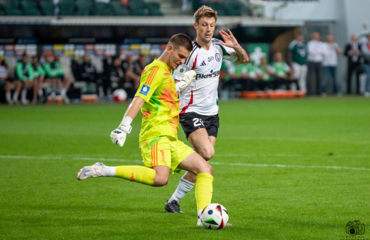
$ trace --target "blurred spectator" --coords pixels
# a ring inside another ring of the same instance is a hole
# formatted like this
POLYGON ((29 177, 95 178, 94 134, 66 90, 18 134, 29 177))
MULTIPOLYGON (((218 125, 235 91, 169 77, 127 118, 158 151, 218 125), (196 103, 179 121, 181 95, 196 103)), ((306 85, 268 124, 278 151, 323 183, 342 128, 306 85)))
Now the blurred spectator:
POLYGON ((123 85, 125 81, 125 69, 123 68, 121 59, 118 57, 117 57, 113 60, 113 64, 110 68, 109 73, 109 79, 111 91, 112 90, 120 88, 123 88, 123 85))
POLYGON ((320 41, 320 36, 318 32, 314 32, 312 36, 312 40, 308 42, 307 46, 308 50, 308 71, 307 86, 307 90, 308 94, 312 94, 316 93, 318 95, 320 92, 321 77, 322 71, 322 64, 324 51, 323 42, 320 41), (312 89, 313 85, 315 85, 316 91, 312 89), (313 82, 315 78, 316 82, 313 82))
MULTIPOLYGON (((89 93, 97 93, 97 86, 101 86, 102 84, 101 80, 99 79, 99 75, 97 72, 95 65, 91 63, 90 55, 86 53, 83 57, 83 61, 81 65, 79 67, 79 80, 86 82, 86 92, 89 93)), ((102 96, 102 94, 99 95, 102 96)))
POLYGON ((297 89, 300 90, 297 80, 294 80, 292 71, 288 64, 283 61, 282 53, 278 52, 277 51, 274 55, 274 60, 271 65, 270 70, 271 74, 274 76, 275 80, 275 89, 279 89, 282 85, 286 85, 286 89, 291 89, 291 84, 293 83, 295 84, 297 89))
POLYGON ((135 89, 139 89, 138 88, 140 84, 140 79, 141 73, 138 75, 134 73, 133 62, 132 56, 130 55, 126 55, 126 57, 124 61, 122 61, 122 65, 124 70, 125 70, 125 87, 127 88, 131 88, 130 84, 132 84, 135 89))
POLYGON ((365 91, 364 95, 365 97, 369 97, 370 95, 370 34, 368 34, 367 37, 367 42, 362 45, 362 50, 361 48, 364 58, 364 66, 367 77, 366 80, 365 91))
POLYGON ((64 70, 58 58, 53 56, 54 55, 50 55, 46 57, 46 64, 45 62, 44 67, 46 74, 46 79, 51 83, 52 89, 51 98, 52 96, 52 101, 54 101, 56 96, 56 93, 59 87, 61 97, 62 97, 64 102, 67 104, 69 103, 69 100, 66 94, 70 86, 71 82, 71 80, 65 77, 64 76, 64 70))
POLYGON ((138 59, 133 63, 133 71, 136 75, 141 76, 142 71, 143 71, 146 66, 146 60, 144 55, 140 54, 138 59))
POLYGON ((247 90, 253 91, 259 88, 259 84, 261 76, 262 76, 262 72, 259 70, 254 61, 250 62, 252 63, 243 64, 244 68, 243 66, 242 76, 243 80, 247 82, 248 83, 247 88, 247 90))
POLYGON ((242 86, 242 90, 248 90, 248 84, 249 86, 248 80, 243 78, 243 73, 245 74, 246 72, 245 65, 240 63, 230 62, 226 62, 228 71, 227 69, 227 71, 229 76, 229 85, 231 89, 230 89, 232 93, 235 93, 237 84, 241 84, 242 86))
POLYGON ((342 54, 342 52, 338 44, 334 42, 334 36, 330 34, 328 35, 327 36, 327 42, 323 44, 324 48, 324 58, 322 64, 323 64, 323 68, 324 74, 322 83, 321 94, 324 98, 327 94, 326 90, 327 84, 329 77, 329 75, 331 75, 333 83, 333 93, 341 95, 340 90, 338 93, 338 87, 337 83, 336 74, 338 62, 338 55, 342 54))
POLYGON ((81 65, 79 67, 79 80, 84 81, 88 83, 96 83, 98 73, 97 75, 97 71, 96 68, 91 62, 90 55, 86 54, 83 57, 83 61, 81 65))
POLYGON ((80 77, 80 64, 78 63, 79 59, 79 56, 75 55, 74 58, 71 59, 71 69, 73 76, 76 82, 77 81, 78 81, 80 77))
POLYGON ((274 89, 275 85, 275 81, 271 75, 272 75, 272 72, 270 70, 271 68, 267 63, 266 57, 262 57, 260 60, 260 64, 258 67, 259 70, 261 75, 259 82, 260 91, 261 90, 270 89, 274 89))
POLYGON ((3 58, 0 58, 0 81, 4 83, 5 85, 5 90, 6 100, 9 105, 13 105, 13 103, 18 103, 19 105, 18 98, 18 93, 15 97, 16 92, 20 92, 22 86, 20 81, 14 79, 9 77, 9 74, 7 66, 4 61, 3 58), (15 92, 12 98, 16 100, 12 100, 11 95, 11 84, 13 83, 15 88, 15 92))
MULTIPOLYGON (((22 85, 21 102, 22 104, 26 105, 28 104, 27 95, 27 90, 32 87, 34 86, 33 77, 33 70, 31 65, 29 62, 28 56, 25 53, 17 64, 15 69, 15 73, 14 75, 17 80, 21 81, 22 85)), ((16 92, 14 93, 13 100, 16 104, 18 100, 17 100, 19 92, 20 89, 16 89, 16 92)))
POLYGON ((33 56, 32 59, 32 66, 34 78, 34 82, 35 86, 34 85, 33 101, 34 105, 37 101, 37 96, 39 96, 39 102, 42 103, 44 102, 42 86, 45 76, 45 71, 43 67, 39 64, 39 60, 38 56, 33 56))
POLYGON ((307 58, 308 52, 307 47, 303 42, 303 35, 299 33, 298 35, 297 33, 296 39, 291 42, 289 46, 291 65, 293 69, 294 74, 294 78, 298 81, 301 91, 306 92, 306 87, 307 65, 307 58))
POLYGON ((357 74, 356 75, 356 94, 360 94, 360 80, 361 69, 360 71, 361 63, 361 57, 362 53, 361 52, 360 45, 357 41, 357 39, 356 35, 351 35, 351 42, 346 45, 345 48, 344 55, 347 56, 347 94, 351 94, 352 78, 353 73, 357 74))

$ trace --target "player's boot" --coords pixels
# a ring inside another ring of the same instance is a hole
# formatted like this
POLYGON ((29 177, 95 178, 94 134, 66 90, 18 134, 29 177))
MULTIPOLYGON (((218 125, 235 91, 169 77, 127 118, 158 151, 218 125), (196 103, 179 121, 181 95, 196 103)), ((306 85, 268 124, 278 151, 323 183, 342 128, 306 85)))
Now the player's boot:
POLYGON ((173 213, 184 213, 180 210, 180 206, 176 200, 174 200, 170 202, 168 201, 167 201, 164 208, 164 212, 173 213))
POLYGON ((98 162, 91 166, 86 166, 79 171, 77 175, 77 179, 79 180, 83 180, 92 177, 100 177, 102 176, 102 172, 103 168, 105 165, 102 163, 101 163, 98 162))

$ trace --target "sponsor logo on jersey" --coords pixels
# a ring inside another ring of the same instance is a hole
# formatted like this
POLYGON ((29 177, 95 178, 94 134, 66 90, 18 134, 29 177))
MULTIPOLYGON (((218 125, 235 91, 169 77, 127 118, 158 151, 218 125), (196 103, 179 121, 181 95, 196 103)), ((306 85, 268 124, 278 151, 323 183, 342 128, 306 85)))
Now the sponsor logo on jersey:
POLYGON ((147 96, 148 93, 150 89, 151 88, 147 85, 143 85, 139 93, 145 96, 147 96))
POLYGON ((212 56, 210 57, 208 57, 208 62, 212 62, 210 61, 214 60, 214 57, 212 56))
POLYGON ((221 59, 221 57, 219 53, 216 53, 215 55, 215 59, 219 62, 221 59))
POLYGON ((203 61, 200 66, 206 66, 206 65, 205 61, 203 61))
POLYGON ((216 71, 214 72, 212 71, 208 74, 197 74, 196 76, 196 80, 201 79, 207 78, 211 78, 218 77, 220 75, 220 71, 216 71))

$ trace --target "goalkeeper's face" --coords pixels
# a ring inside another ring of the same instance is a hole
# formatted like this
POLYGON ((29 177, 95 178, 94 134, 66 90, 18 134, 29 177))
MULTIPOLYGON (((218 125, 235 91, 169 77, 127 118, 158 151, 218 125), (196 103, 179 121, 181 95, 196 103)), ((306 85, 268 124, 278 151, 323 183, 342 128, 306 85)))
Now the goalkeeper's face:
POLYGON ((203 17, 201 18, 200 18, 198 23, 194 23, 194 26, 197 32, 197 39, 201 40, 204 43, 209 43, 212 39, 216 25, 216 21, 215 18, 211 17, 212 18, 203 17))
POLYGON ((171 69, 175 70, 176 69, 182 64, 184 64, 185 60, 189 57, 190 53, 186 48, 181 46, 177 48, 171 45, 169 45, 167 51, 169 54, 169 60, 168 65, 171 69))

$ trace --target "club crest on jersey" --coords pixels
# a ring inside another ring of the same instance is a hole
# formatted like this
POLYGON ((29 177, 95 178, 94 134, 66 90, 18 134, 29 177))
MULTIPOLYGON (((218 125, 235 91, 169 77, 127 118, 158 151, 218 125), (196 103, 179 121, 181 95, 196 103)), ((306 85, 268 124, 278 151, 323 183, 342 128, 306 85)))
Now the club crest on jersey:
POLYGON ((150 89, 151 88, 147 85, 143 85, 139 93, 145 96, 147 96, 148 93, 150 89))
POLYGON ((215 55, 215 59, 219 62, 221 59, 221 57, 219 53, 216 53, 215 55))

